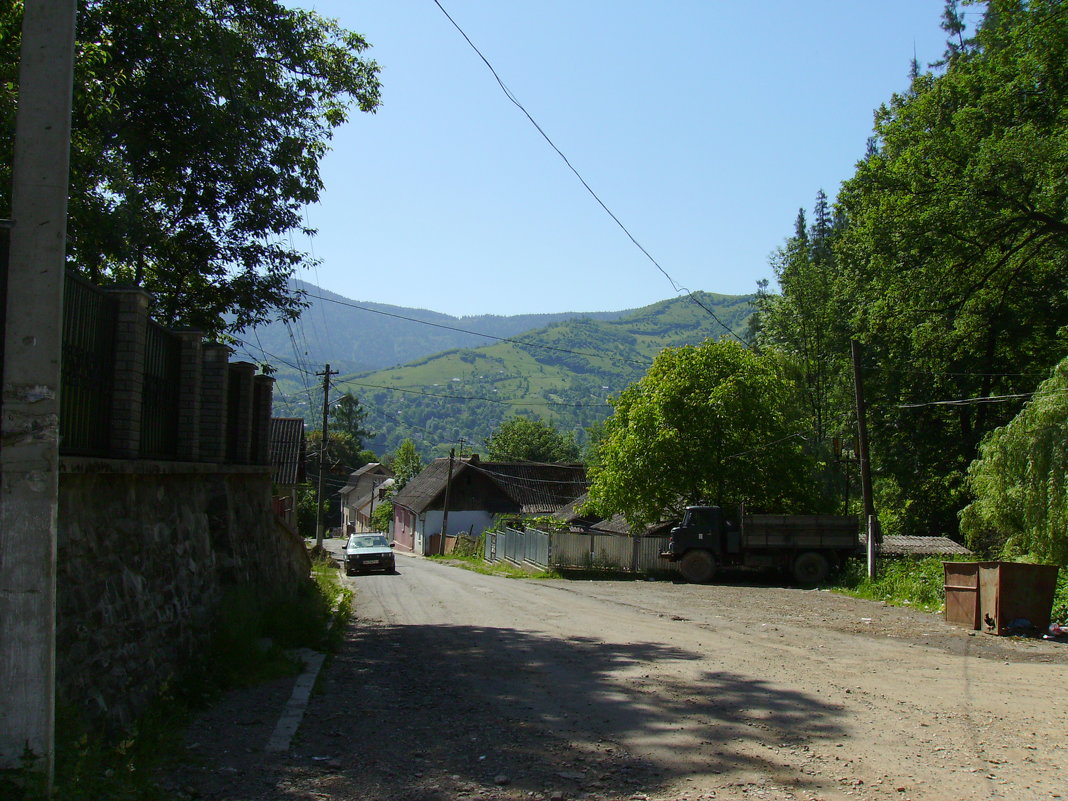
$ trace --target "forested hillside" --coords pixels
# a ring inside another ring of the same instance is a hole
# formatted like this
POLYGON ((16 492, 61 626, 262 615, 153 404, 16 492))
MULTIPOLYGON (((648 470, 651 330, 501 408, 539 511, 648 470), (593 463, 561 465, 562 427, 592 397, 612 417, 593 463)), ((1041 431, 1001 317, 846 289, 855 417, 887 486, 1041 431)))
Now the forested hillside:
MULTIPOLYGON (((367 424, 376 435, 365 444, 379 454, 394 450, 409 436, 425 456, 445 454, 463 439, 474 450, 484 449, 485 440, 504 420, 517 415, 538 416, 563 431, 574 432, 581 445, 586 439, 585 429, 604 420, 612 410, 606 400, 642 376, 663 347, 702 342, 706 339, 743 334, 752 311, 752 296, 731 296, 697 293, 621 314, 619 319, 600 320, 587 316, 564 320, 513 337, 510 341, 474 348, 456 348, 375 372, 341 374, 332 381, 337 395, 350 389, 368 412, 367 424)), ((277 362, 276 414, 300 414, 318 426, 321 395, 314 377, 300 376, 288 365, 277 362)))
POLYGON ((863 379, 870 408, 871 449, 879 513, 889 530, 916 534, 957 532, 959 510, 971 498, 964 476, 985 435, 1013 419, 1068 349, 1068 19, 1063 3, 1038 0, 1025 4, 994 0, 984 5, 980 24, 966 26, 954 2, 946 5, 947 48, 944 61, 925 70, 914 64, 907 88, 878 109, 868 151, 833 203, 821 192, 810 217, 802 211, 773 265, 781 291, 761 296, 761 347, 781 349, 793 358, 808 401, 813 444, 830 460, 833 436, 853 437, 851 338, 863 343, 863 379))
MULTIPOLYGON (((292 284, 308 305, 296 322, 273 321, 241 336, 249 343, 254 362, 264 359, 259 349, 294 362, 294 355, 313 366, 331 362, 332 368, 348 372, 377 370, 398 365, 450 349, 491 344, 495 337, 508 337, 568 319, 580 317, 596 320, 612 320, 628 314, 628 310, 611 312, 572 312, 505 316, 485 315, 458 317, 438 312, 349 299, 297 279, 292 284)), ((277 368, 286 366, 276 358, 277 368)))

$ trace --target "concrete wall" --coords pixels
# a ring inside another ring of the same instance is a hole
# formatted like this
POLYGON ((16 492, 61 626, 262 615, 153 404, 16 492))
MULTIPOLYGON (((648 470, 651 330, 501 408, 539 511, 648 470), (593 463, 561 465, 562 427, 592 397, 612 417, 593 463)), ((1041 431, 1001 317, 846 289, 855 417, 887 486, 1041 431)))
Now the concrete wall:
POLYGON ((265 596, 292 591, 309 576, 309 562, 302 539, 276 523, 272 510, 270 467, 65 458, 61 463, 57 557, 57 682, 59 699, 82 712, 87 720, 121 726, 135 718, 188 657, 204 644, 226 587, 249 583, 265 596))

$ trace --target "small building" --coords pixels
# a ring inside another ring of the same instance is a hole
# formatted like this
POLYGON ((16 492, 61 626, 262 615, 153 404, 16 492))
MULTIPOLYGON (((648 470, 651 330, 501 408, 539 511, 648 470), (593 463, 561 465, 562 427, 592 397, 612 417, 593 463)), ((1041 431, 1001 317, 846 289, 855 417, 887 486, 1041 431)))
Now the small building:
POLYGON ((270 456, 274 491, 272 503, 276 517, 295 533, 297 532, 297 486, 305 481, 305 449, 304 420, 300 418, 270 418, 270 456))
POLYGON ((507 514, 533 516, 554 514, 586 492, 587 484, 584 466, 575 464, 552 464, 509 462, 482 462, 476 454, 466 458, 452 460, 445 458, 436 459, 394 496, 393 535, 399 549, 422 554, 440 552, 447 493, 448 505, 446 539, 462 535, 476 537, 492 524, 496 515, 507 514))
POLYGON ((358 532, 369 532, 373 530, 370 520, 375 507, 384 500, 393 484, 393 474, 391 470, 380 463, 372 462, 349 474, 347 484, 339 492, 341 501, 342 523, 342 530, 345 536, 358 532))

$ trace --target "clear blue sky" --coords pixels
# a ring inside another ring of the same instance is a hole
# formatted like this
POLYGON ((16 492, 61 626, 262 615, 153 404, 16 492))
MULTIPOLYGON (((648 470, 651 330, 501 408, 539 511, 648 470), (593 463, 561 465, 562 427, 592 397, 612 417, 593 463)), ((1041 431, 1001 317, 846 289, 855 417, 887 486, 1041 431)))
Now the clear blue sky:
MULTIPOLYGON (((752 293, 759 278, 773 278, 767 257, 790 233, 799 206, 809 209, 820 187, 833 197, 864 151, 875 108, 905 87, 913 51, 924 65, 941 57, 945 36, 939 27, 942 0, 741 2, 718 0, 441 0, 443 6, 493 65, 503 81, 629 231, 683 288, 733 294, 752 293)), ((382 65, 383 106, 375 116, 354 111, 321 168, 327 189, 306 214, 319 235, 303 245, 324 263, 302 277, 351 299, 425 308, 456 315, 613 310, 643 306, 676 295, 670 283, 599 206, 516 106, 506 98, 490 72, 432 0, 292 0, 363 34, 373 46, 370 55, 382 65)))

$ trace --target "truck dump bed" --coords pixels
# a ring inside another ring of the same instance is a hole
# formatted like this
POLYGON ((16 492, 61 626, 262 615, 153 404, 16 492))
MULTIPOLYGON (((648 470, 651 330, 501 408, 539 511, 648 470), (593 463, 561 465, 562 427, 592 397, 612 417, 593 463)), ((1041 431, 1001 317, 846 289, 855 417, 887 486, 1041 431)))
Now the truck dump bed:
POLYGON ((859 519, 854 515, 748 515, 742 517, 742 541, 745 548, 777 548, 854 550, 859 549, 859 519))

